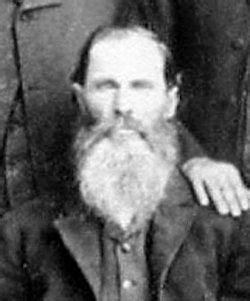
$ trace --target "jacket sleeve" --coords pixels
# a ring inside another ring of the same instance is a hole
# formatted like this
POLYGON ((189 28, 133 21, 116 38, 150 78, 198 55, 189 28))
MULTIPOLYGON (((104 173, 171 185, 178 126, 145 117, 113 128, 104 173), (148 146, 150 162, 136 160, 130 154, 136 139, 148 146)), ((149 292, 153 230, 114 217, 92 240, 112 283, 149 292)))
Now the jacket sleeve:
POLYGON ((245 301, 250 300, 250 211, 248 211, 243 217, 241 221, 239 222, 239 226, 234 234, 234 239, 230 246, 229 246, 233 251, 227 259, 227 265, 224 274, 224 281, 222 281, 222 293, 220 301, 245 301))
POLYGON ((21 232, 15 222, 15 219, 6 216, 6 217, 1 220, 0 225, 0 301, 12 301, 31 300, 26 292, 28 292, 28 280, 25 261, 24 260, 24 249, 23 236, 21 232))

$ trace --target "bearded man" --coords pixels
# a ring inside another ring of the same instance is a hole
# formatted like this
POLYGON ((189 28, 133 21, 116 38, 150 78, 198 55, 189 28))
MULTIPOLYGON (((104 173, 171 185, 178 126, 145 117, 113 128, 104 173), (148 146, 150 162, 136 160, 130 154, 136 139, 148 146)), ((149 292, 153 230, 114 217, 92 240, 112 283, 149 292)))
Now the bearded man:
POLYGON ((0 225, 0 300, 29 300, 64 301, 68 300, 101 301, 183 300, 187 301, 204 300, 250 300, 250 219, 246 211, 240 219, 219 216, 210 209, 197 206, 188 185, 178 172, 177 165, 182 159, 183 148, 179 142, 180 126, 174 119, 178 98, 178 92, 171 54, 166 46, 160 42, 152 32, 138 27, 106 27, 96 31, 83 50, 74 86, 84 122, 77 131, 74 146, 76 166, 76 175, 79 197, 75 205, 69 208, 70 200, 63 201, 68 209, 60 210, 54 206, 55 202, 33 201, 6 215, 0 225))

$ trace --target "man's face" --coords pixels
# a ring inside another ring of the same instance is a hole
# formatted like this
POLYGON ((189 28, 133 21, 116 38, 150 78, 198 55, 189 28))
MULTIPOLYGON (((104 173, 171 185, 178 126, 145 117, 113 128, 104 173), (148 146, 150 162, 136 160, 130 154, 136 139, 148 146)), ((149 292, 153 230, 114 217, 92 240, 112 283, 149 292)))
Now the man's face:
POLYGON ((132 35, 119 40, 110 38, 95 43, 90 54, 90 59, 85 87, 85 98, 88 106, 91 112, 100 124, 113 124, 119 120, 121 128, 125 129, 129 127, 131 122, 135 121, 145 129, 151 128, 162 116, 164 111, 166 110, 167 100, 166 86, 164 76, 164 60, 163 55, 155 42, 147 37, 136 35, 132 35))
POLYGON ((127 231, 143 227, 144 223, 152 214, 164 195, 166 185, 171 174, 177 157, 175 129, 167 123, 160 122, 163 117, 170 117, 170 112, 174 112, 176 100, 166 88, 164 76, 164 63, 163 54, 155 42, 146 37, 133 34, 120 40, 109 38, 96 43, 91 51, 88 71, 84 91, 84 100, 97 122, 96 126, 90 129, 81 127, 76 138, 75 144, 77 163, 77 174, 80 186, 80 192, 86 204, 95 209, 97 213, 114 222, 127 231))

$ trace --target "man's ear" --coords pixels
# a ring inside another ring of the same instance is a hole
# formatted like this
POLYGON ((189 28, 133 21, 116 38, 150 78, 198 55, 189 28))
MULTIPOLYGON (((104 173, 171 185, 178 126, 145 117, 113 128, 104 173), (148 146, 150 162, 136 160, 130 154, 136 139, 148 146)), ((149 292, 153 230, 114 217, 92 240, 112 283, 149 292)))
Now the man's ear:
POLYGON ((168 120, 174 118, 176 114, 177 108, 179 101, 179 89, 177 85, 171 86, 173 87, 168 88, 167 93, 167 101, 166 108, 164 116, 165 119, 168 120))
POLYGON ((85 115, 87 108, 85 99, 84 94, 85 94, 84 89, 79 83, 73 83, 72 86, 72 90, 74 94, 78 105, 81 111, 81 113, 85 115))

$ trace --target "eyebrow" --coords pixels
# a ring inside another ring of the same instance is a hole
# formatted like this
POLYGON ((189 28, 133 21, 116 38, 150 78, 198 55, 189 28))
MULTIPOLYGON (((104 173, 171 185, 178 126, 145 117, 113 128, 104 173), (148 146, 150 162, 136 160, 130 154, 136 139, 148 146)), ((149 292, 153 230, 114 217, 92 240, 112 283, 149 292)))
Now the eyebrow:
MULTIPOLYGON (((108 76, 106 77, 94 78, 91 86, 99 89, 104 87, 106 86, 110 86, 115 88, 119 88, 119 82, 118 82, 114 79, 108 77, 108 76)), ((152 80, 144 78, 135 78, 130 80, 129 80, 128 84, 133 88, 137 89, 144 88, 152 88, 154 87, 154 83, 152 80)))
POLYGON ((135 88, 139 88, 143 87, 150 88, 154 86, 154 84, 151 80, 147 79, 135 79, 131 81, 133 87, 135 88))
POLYGON ((114 87, 118 87, 119 85, 116 81, 107 77, 108 78, 97 78, 93 80, 93 86, 98 87, 96 88, 100 88, 104 86, 108 86, 109 85, 114 87))

